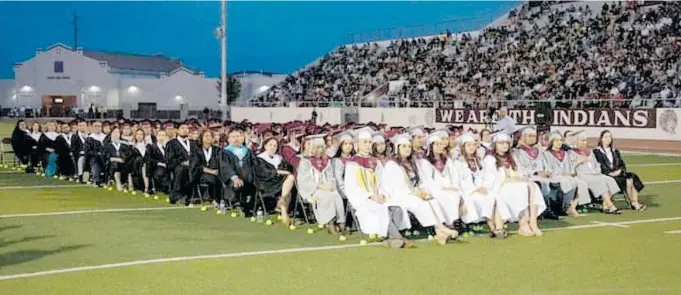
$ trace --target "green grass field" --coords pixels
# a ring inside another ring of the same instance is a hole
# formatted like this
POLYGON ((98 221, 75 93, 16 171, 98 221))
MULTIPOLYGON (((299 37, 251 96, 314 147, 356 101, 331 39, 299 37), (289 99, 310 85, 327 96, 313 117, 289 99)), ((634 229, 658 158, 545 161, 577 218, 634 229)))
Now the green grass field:
MULTIPOLYGON (((379 245, 359 246, 359 236, 353 235, 343 243, 323 232, 307 235, 305 226, 292 231, 279 225, 268 226, 183 206, 170 207, 163 198, 156 200, 68 183, 0 168, 0 294, 363 294, 681 294, 681 234, 664 233, 668 231, 681 231, 681 157, 628 156, 626 160, 648 185, 640 197, 650 208, 642 213, 627 210, 617 217, 593 212, 584 217, 541 223, 546 235, 539 238, 524 238, 512 235, 507 240, 492 240, 485 236, 469 237, 445 246, 419 240, 417 249, 387 249, 379 245)), ((619 200, 618 204, 622 209, 626 204, 619 200)))

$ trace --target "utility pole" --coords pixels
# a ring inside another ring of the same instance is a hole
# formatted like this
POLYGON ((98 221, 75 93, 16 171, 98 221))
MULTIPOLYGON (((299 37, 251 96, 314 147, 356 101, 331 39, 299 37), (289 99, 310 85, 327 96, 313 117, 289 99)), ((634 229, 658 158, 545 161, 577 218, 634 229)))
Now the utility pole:
POLYGON ((227 113, 229 110, 227 103, 227 86, 228 82, 227 77, 227 43, 226 39, 227 35, 227 5, 226 0, 221 0, 221 23, 219 31, 219 35, 221 46, 221 98, 220 105, 222 113, 221 120, 226 121, 228 117, 227 113))
POLYGON ((78 33, 79 29, 78 24, 79 17, 77 15, 77 11, 74 10, 73 13, 73 18, 71 23, 73 26, 74 41, 74 45, 73 50, 76 50, 78 47, 78 33))

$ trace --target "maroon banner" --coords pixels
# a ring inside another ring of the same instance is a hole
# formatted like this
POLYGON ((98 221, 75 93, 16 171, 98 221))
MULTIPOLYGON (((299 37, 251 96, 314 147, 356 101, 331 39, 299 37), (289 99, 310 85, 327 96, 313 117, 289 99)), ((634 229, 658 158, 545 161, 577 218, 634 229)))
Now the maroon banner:
MULTIPOLYGON (((647 128, 656 128, 656 109, 554 109, 552 126, 598 127, 647 128)), ((466 109, 444 108, 437 108, 435 111, 435 119, 437 123, 456 124, 485 124, 487 120, 487 110, 481 109, 466 109)), ((519 125, 535 125, 535 110, 531 109, 509 109, 509 116, 515 120, 519 125)), ((496 121, 498 114, 498 110, 492 118, 492 122, 496 121)))

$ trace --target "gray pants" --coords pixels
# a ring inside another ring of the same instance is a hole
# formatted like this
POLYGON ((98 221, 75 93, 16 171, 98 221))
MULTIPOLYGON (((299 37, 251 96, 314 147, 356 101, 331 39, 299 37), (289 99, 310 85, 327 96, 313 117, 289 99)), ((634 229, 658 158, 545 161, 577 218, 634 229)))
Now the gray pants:
POLYGON ((399 228, 405 228, 403 227, 398 227, 398 225, 402 225, 404 222, 403 210, 399 207, 395 206, 390 206, 389 208, 390 222, 388 226, 388 239, 402 239, 403 237, 399 231, 399 228))

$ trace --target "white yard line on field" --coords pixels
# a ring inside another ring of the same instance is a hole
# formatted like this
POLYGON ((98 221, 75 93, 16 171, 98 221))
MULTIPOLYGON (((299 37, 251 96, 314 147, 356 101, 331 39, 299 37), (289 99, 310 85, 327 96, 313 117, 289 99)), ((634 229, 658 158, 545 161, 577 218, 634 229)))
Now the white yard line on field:
POLYGON ((0 215, 0 219, 8 218, 27 217, 55 216, 60 215, 88 214, 95 213, 103 213, 124 212, 147 211, 173 210, 180 209, 190 209, 191 207, 180 206, 178 207, 161 207, 139 208, 117 208, 111 209, 89 210, 70 211, 56 212, 32 213, 11 214, 5 215, 0 215))
POLYGON ((655 167, 674 166, 681 166, 681 162, 677 162, 679 163, 659 163, 641 164, 635 164, 627 165, 627 167, 655 167))
POLYGON ((609 226, 625 228, 629 228, 631 226, 627 225, 624 225, 616 223, 612 223, 597 221, 592 221, 592 224, 600 224, 605 226, 609 226))
POLYGON ((666 231, 663 233, 668 234, 681 234, 681 230, 677 230, 673 231, 666 231))
MULTIPOLYGON (((144 260, 139 260, 126 262, 98 265, 56 269, 52 270, 8 275, 0 276, 0 281, 43 276, 66 273, 105 269, 126 267, 138 265, 154 264, 172 262, 228 258, 254 256, 260 256, 291 253, 332 250, 361 247, 363 245, 357 244, 347 244, 343 245, 339 245, 315 247, 307 247, 272 250, 216 254, 210 255, 185 256, 144 260)), ((607 227, 616 224, 633 224, 672 221, 681 220, 681 217, 673 217, 669 218, 662 218, 642 220, 637 220, 612 223, 592 224, 550 229, 546 229, 543 231, 553 231, 572 230, 596 227, 607 227)), ((366 246, 374 246, 381 245, 381 243, 370 243, 366 246)))
POLYGON ((21 189, 28 189, 49 188, 62 188, 83 187, 88 187, 88 186, 80 184, 73 184, 71 185, 45 185, 25 186, 11 186, 1 187, 0 185, 0 190, 21 189))

